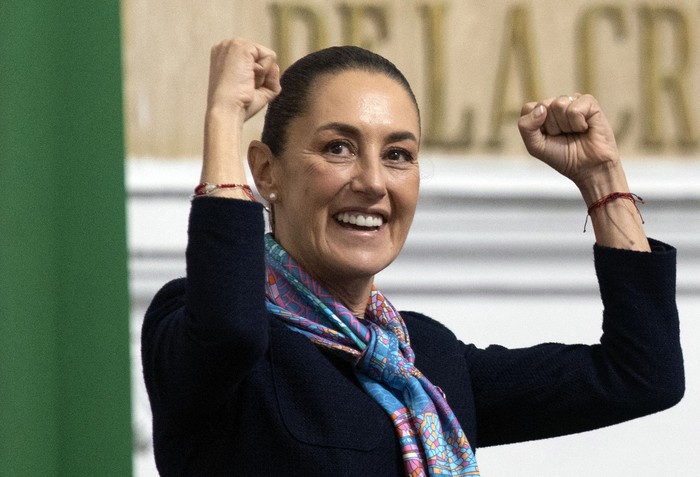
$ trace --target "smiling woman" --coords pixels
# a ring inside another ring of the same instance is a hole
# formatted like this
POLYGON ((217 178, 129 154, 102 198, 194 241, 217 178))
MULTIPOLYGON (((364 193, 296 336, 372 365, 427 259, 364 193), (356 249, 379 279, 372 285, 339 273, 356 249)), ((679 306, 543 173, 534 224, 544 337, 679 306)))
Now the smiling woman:
POLYGON ((634 196, 629 191, 610 126, 593 96, 572 94, 524 105, 518 126, 529 152, 572 180, 582 193, 596 233, 595 258, 605 311, 604 337, 594 346, 549 344, 514 351, 495 345, 482 350, 461 342, 438 322, 416 312, 398 312, 374 285, 374 276, 396 259, 407 237, 418 201, 420 121, 415 99, 402 74, 385 58, 356 47, 334 47, 311 54, 291 66, 280 79, 274 51, 244 40, 227 40, 212 48, 202 176, 191 207, 186 278, 168 283, 155 297, 147 313, 142 334, 144 375, 153 413, 155 458, 161 475, 379 475, 479 475, 474 448, 580 432, 624 421, 669 407, 682 397, 684 384, 675 299, 675 249, 645 237, 634 196), (248 145, 248 163, 260 195, 269 203, 272 233, 264 235, 263 206, 254 201, 239 152, 243 123, 269 103, 262 139, 248 145))
POLYGON ((271 205, 274 212, 274 236, 301 266, 358 316, 364 315, 374 275, 390 264, 401 251, 414 215, 419 191, 418 148, 419 126, 417 109, 410 95, 402 85, 380 73, 351 70, 316 80, 314 98, 309 101, 306 113, 289 123, 282 152, 276 157, 264 143, 255 141, 250 147, 250 164, 259 191, 265 197, 274 191, 278 199, 271 205))

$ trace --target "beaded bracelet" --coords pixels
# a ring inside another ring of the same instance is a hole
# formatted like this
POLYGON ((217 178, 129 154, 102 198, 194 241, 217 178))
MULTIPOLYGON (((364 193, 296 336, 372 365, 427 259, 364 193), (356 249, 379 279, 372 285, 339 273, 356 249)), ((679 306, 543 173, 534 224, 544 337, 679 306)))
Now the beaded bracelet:
POLYGON ((252 201, 257 201, 250 187, 246 184, 212 184, 207 182, 203 182, 198 185, 194 190, 193 198, 208 195, 217 190, 226 189, 241 189, 248 198, 252 201))
POLYGON ((645 203, 643 199, 634 193, 628 192, 614 192, 607 195, 595 202, 588 207, 586 219, 583 230, 585 234, 588 220, 594 210, 601 208, 618 199, 623 199, 630 200, 634 205, 640 217, 642 223, 644 224, 644 220, 640 211, 637 205, 638 203, 643 204, 645 203))

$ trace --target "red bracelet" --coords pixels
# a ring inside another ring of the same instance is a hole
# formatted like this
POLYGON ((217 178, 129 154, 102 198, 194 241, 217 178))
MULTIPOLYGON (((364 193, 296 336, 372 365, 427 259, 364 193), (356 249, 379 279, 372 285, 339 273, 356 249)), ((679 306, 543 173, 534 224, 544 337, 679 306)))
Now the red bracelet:
POLYGON ((252 201, 257 201, 250 187, 246 184, 213 184, 206 182, 200 184, 194 189, 194 193, 193 197, 197 197, 209 194, 217 190, 224 189, 234 189, 238 188, 242 189, 246 196, 252 201))
POLYGON ((585 233, 588 220, 594 210, 601 208, 618 199, 624 199, 629 200, 633 203, 643 224, 645 222, 637 205, 638 203, 645 204, 644 200, 636 194, 629 192, 614 192, 607 195, 595 202, 588 207, 586 219, 583 232, 585 233))

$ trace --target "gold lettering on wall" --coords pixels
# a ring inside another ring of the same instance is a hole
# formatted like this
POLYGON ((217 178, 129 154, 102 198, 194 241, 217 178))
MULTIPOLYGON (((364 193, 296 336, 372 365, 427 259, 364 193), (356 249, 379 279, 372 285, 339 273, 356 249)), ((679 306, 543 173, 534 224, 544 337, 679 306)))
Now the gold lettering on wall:
POLYGON ((499 56, 497 74, 494 84, 490 128, 491 133, 487 143, 492 147, 500 147, 502 143, 502 127, 506 121, 518 118, 520 114, 520 105, 525 102, 540 99, 542 95, 536 60, 536 53, 531 32, 535 30, 530 17, 530 13, 527 7, 520 5, 514 5, 507 11, 504 32, 504 37, 499 56), (521 100, 516 107, 507 104, 510 82, 513 75, 520 83, 521 100))
POLYGON ((667 122, 663 119, 672 114, 677 131, 677 144, 682 148, 690 148, 698 145, 695 129, 695 123, 688 100, 689 42, 689 30, 687 18, 677 9, 669 7, 656 7, 642 6, 639 13, 641 25, 641 55, 640 74, 642 82, 641 98, 642 144, 656 149, 669 144, 664 133, 667 122), (672 45, 662 44, 664 29, 674 39, 672 45), (666 108, 666 116, 663 110, 662 92, 668 97, 670 107, 666 108), (662 65, 672 59, 676 65, 662 65))
POLYGON ((385 5, 369 5, 349 4, 345 3, 338 6, 341 18, 341 25, 343 32, 343 44, 359 46, 369 50, 376 50, 379 43, 387 39, 389 32, 387 21, 388 15, 388 7, 385 5), (373 25, 375 30, 375 37, 366 36, 363 26, 366 24, 365 20, 373 25))
MULTIPOLYGON (((575 66, 580 92, 592 94, 598 98, 600 91, 607 86, 601 83, 601 78, 613 76, 615 71, 607 71, 602 74, 597 66, 596 60, 601 58, 604 52, 601 46, 603 35, 603 24, 612 28, 613 40, 620 41, 628 38, 628 30, 625 20, 623 9, 617 6, 599 5, 584 10, 578 22, 576 33, 577 53, 574 57, 576 61, 575 66)), ((632 112, 627 109, 618 114, 616 120, 611 119, 617 140, 622 142, 628 134, 631 126, 632 112)), ((612 87, 616 85, 606 85, 612 87)))
MULTIPOLYGON (((478 154, 522 155, 523 151, 516 124, 523 102, 579 91, 596 95, 613 126, 620 149, 625 156, 653 155, 698 157, 700 146, 700 10, 697 0, 654 2, 646 0, 602 1, 508 0, 493 2, 468 0, 220 0, 216 2, 146 2, 122 0, 125 110, 127 149, 130 156, 157 157, 193 157, 201 154, 201 124, 206 104, 207 50, 220 39, 233 36, 247 38, 275 49, 282 70, 308 52, 339 44, 355 44, 382 54, 398 65, 412 84, 421 108, 424 151, 436 150, 463 155, 478 154), (188 32, 173 45, 171 31, 188 32)), ((246 127, 251 139, 259 136, 263 117, 259 114, 246 127)))
POLYGON ((423 142, 426 146, 444 149, 465 149, 469 147, 472 141, 471 123, 472 113, 468 110, 463 110, 457 137, 449 138, 446 131, 446 120, 447 116, 446 105, 446 91, 447 73, 444 55, 445 50, 443 33, 445 29, 444 23, 447 6, 443 4, 431 4, 418 6, 425 34, 425 60, 426 90, 425 127, 423 133, 423 142))
POLYGON ((308 52, 322 49, 328 45, 328 36, 320 13, 315 9, 311 7, 292 4, 284 4, 274 3, 269 6, 272 17, 272 31, 273 37, 272 44, 277 56, 278 63, 282 71, 291 64, 295 59, 290 49, 291 45, 297 44, 300 40, 293 32, 296 19, 305 29, 307 33, 308 52))

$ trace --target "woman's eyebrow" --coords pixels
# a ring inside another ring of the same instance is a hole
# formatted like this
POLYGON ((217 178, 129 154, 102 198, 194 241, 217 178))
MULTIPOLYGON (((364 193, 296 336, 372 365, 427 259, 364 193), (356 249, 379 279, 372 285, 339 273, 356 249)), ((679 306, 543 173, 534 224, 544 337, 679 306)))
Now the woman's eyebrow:
POLYGON ((359 129, 349 124, 337 122, 333 122, 322 125, 316 131, 335 131, 340 132, 347 135, 354 136, 359 136, 360 134, 359 129))
MULTIPOLYGON (((316 130, 319 131, 329 131, 327 130, 337 131, 347 135, 357 137, 361 135, 360 130, 356 127, 349 124, 337 122, 332 122, 323 125, 316 130)), ((409 131, 397 131, 390 133, 387 137, 387 142, 398 142, 404 140, 410 140, 418 142, 417 136, 409 131)))

